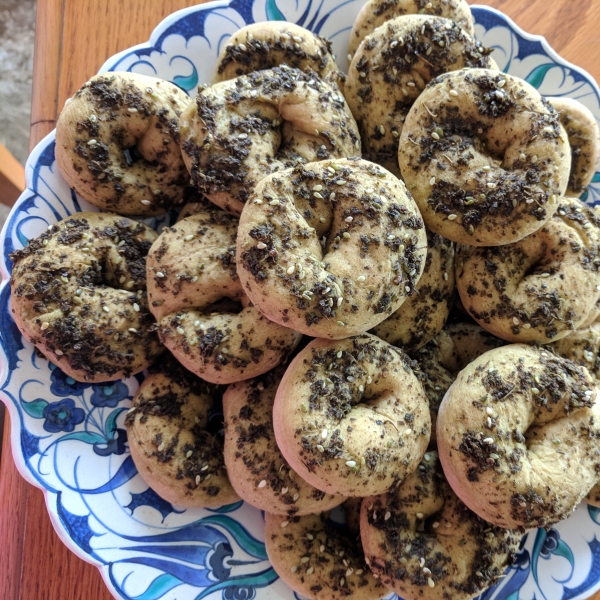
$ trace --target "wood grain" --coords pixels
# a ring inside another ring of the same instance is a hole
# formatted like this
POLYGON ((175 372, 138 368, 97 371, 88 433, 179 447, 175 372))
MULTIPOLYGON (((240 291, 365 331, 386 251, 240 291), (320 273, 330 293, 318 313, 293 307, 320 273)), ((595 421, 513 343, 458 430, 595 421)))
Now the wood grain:
POLYGON ((24 168, 4 146, 0 143, 0 202, 11 207, 25 187, 25 183, 24 168))
MULTIPOLYGON (((148 39, 152 30, 163 17, 179 9, 200 3, 194 0, 38 0, 38 5, 31 135, 32 146, 53 129, 60 108, 76 89, 98 70, 104 60, 119 51, 148 39)), ((9 430, 7 417, 0 470, 0 537, 0 599, 5 600, 111 600, 96 568, 75 557, 60 541, 53 530, 40 491, 29 485, 18 475, 8 446, 9 430)), ((526 31, 545 36, 553 47, 566 59, 588 70, 596 79, 600 79, 600 5, 597 0, 487 0, 479 3, 498 8, 510 16, 526 31)), ((600 600, 600 592, 592 598, 600 600)))

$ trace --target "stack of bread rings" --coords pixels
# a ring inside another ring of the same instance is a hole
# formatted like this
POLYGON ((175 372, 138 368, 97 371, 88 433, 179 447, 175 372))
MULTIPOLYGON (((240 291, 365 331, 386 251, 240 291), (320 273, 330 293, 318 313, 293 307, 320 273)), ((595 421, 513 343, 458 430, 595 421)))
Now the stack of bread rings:
POLYGON ((181 507, 212 508, 243 500, 265 512, 265 548, 276 572, 299 594, 318 600, 377 600, 392 590, 406 599, 467 600, 497 583, 514 558, 522 533, 566 519, 583 499, 600 507, 600 220, 596 212, 577 198, 591 181, 600 153, 598 127, 589 110, 578 102, 544 98, 526 82, 498 71, 489 50, 474 39, 474 21, 465 0, 368 0, 350 35, 348 76, 339 71, 329 41, 289 22, 249 24, 231 37, 219 55, 212 85, 202 85, 193 99, 167 81, 130 73, 106 73, 92 78, 68 101, 57 124, 56 155, 61 174, 80 196, 103 211, 71 214, 12 254, 12 314, 24 337, 73 379, 83 382, 110 381, 147 371, 125 420, 131 454, 141 476, 165 500, 181 507), (137 219, 175 210, 180 216, 159 233, 137 219), (347 527, 335 524, 345 511, 347 527))

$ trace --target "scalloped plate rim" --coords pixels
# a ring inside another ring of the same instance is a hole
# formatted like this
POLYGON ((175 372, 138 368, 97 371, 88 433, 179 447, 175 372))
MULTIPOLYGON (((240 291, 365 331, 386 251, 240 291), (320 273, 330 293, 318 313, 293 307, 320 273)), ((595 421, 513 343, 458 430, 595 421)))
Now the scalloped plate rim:
MULTIPOLYGON (((42 492, 47 512, 54 530, 62 543, 80 559, 97 568, 109 592, 118 600, 124 597, 113 587, 108 570, 111 563, 103 563, 84 551, 65 530, 56 509, 56 503, 61 493, 50 490, 37 480, 27 465, 20 447, 22 426, 20 410, 4 389, 8 382, 8 364, 4 347, 0 342, 0 399, 6 407, 10 420, 10 447, 13 460, 21 477, 42 492)), ((111 66, 137 50, 156 48, 153 42, 171 25, 188 15, 201 10, 227 8, 233 0, 213 0, 213 1, 180 9, 168 15, 157 24, 147 41, 128 48, 108 58, 99 69, 98 73, 108 72, 111 66)), ((600 87, 593 76, 583 68, 568 61, 555 51, 544 36, 526 32, 510 17, 496 8, 474 3, 471 8, 493 13, 506 23, 509 28, 526 40, 540 43, 544 51, 556 62, 582 75, 592 87, 600 100, 600 87)), ((55 140, 55 128, 37 143, 27 158, 25 170, 26 187, 11 209, 0 234, 0 247, 4 248, 4 243, 10 224, 21 205, 34 191, 31 187, 35 165, 42 151, 55 140)), ((3 259, 0 263, 0 296, 9 284, 10 278, 3 259)), ((586 591, 584 595, 575 596, 570 600, 584 600, 600 590, 600 578, 596 584, 586 591)))

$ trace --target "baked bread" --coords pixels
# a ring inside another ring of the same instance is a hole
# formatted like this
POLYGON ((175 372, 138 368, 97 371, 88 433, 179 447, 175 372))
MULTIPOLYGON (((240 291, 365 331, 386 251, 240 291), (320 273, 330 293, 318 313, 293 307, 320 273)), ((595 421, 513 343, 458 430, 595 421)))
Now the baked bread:
POLYGON ((317 339, 309 343, 291 362, 278 388, 273 409, 273 423, 278 446, 291 467, 304 479, 319 490, 346 496, 363 496, 382 493, 413 471, 426 450, 430 436, 430 418, 427 400, 421 385, 410 368, 408 357, 399 350, 372 335, 363 334, 348 339, 336 341, 317 339))
POLYGON ((23 248, 12 253, 11 310, 17 326, 25 338, 69 376, 78 381, 97 382, 117 380, 137 373, 148 367, 163 350, 153 329, 154 320, 148 309, 146 295, 146 255, 157 234, 144 224, 110 213, 81 212, 53 225, 23 248))
POLYGON ((258 182, 267 175, 304 162, 360 155, 361 150, 359 133, 353 117, 337 85, 323 80, 313 72, 305 72, 284 65, 271 69, 252 73, 202 89, 183 114, 180 121, 183 157, 190 172, 193 184, 213 202, 228 212, 239 215, 258 182))
POLYGON ((154 216, 168 211, 181 202, 189 178, 179 149, 179 118, 190 101, 187 95, 174 84, 153 77, 127 72, 116 72, 97 75, 81 87, 67 103, 58 118, 56 129, 56 160, 61 173, 69 185, 83 198, 97 207, 123 215, 154 216))
POLYGON ((558 210, 553 217, 535 232, 512 244, 485 248, 469 246, 460 246, 457 253, 456 268, 457 288, 464 307, 480 325, 498 337, 511 342, 532 342, 547 343, 564 337, 582 326, 600 298, 600 222, 591 208, 574 198, 562 198, 557 204, 558 210))
POLYGON ((567 135, 559 121, 558 113, 526 82, 513 76, 484 69, 469 69, 445 74, 432 81, 418 98, 407 117, 401 134, 398 159, 403 179, 418 205, 427 227, 453 241, 476 246, 497 246, 515 242, 538 229, 552 217, 567 186, 571 164, 571 155, 567 135))
POLYGON ((265 545, 269 559, 277 573, 294 591, 311 600, 345 600, 349 598, 357 600, 378 600, 385 595, 386 590, 370 571, 365 562, 360 540, 355 533, 329 520, 328 514, 287 517, 266 513, 265 518, 265 545))
POLYGON ((561 122, 567 133, 571 149, 572 161, 568 187, 566 193, 569 196, 579 197, 590 183, 597 169, 600 156, 600 132, 597 121, 591 111, 579 101, 565 97, 547 98, 550 103, 559 114, 561 122))
POLYGON ((486 352, 463 369, 444 397, 438 412, 437 427, 438 450, 446 478, 459 498, 481 518, 501 527, 524 530, 534 527, 548 527, 568 517, 597 481, 600 459, 596 443, 600 432, 600 406, 597 399, 598 391, 587 369, 544 350, 520 344, 513 344, 486 352))
POLYGON ((403 183, 383 168, 364 160, 352 159, 311 163, 265 177, 257 186, 241 217, 237 241, 238 273, 244 289, 253 303, 271 320, 311 336, 338 339, 361 333, 379 323, 399 308, 406 298, 412 296, 424 267, 427 247, 425 230, 417 209, 403 183))
POLYGON ((349 60, 351 60, 362 41, 377 28, 381 26, 386 22, 401 16, 415 14, 433 15, 453 20, 470 35, 474 37, 474 21, 469 6, 465 0, 369 0, 363 7, 358 15, 351 32, 348 53, 349 60))
POLYGON ((403 348, 406 352, 411 353, 425 345, 441 331, 452 308, 455 285, 454 266, 455 245, 438 235, 427 231, 427 253, 424 271, 415 288, 415 293, 411 296, 391 315, 373 329, 372 333, 393 345, 403 348))
POLYGON ((411 474, 403 484, 382 495, 363 499, 361 514, 361 537, 367 563, 383 584, 405 600, 467 600, 480 594, 500 580, 519 548, 521 534, 517 531, 494 526, 480 518, 462 503, 445 479, 436 451, 426 453, 418 469, 411 474))
POLYGON ((254 377, 270 370, 289 355, 302 337, 294 331, 270 321, 248 302, 236 273, 236 251, 237 219, 206 201, 203 208, 197 207, 196 213, 165 229, 150 249, 147 266, 150 309, 158 321, 158 332, 161 340, 184 366, 205 380, 215 383, 230 383, 254 377))
POLYGON ((125 421, 131 454, 139 474, 157 494, 174 505, 189 508, 215 508, 238 501, 238 497, 230 483, 224 462, 223 440, 218 431, 221 422, 211 422, 209 415, 212 406, 220 400, 221 393, 218 387, 204 382, 183 368, 171 357, 153 368, 141 385, 133 400, 125 421))
POLYGON ((344 498, 324 493, 307 483, 290 467, 277 446, 273 426, 273 405, 278 386, 285 370, 285 365, 281 365, 275 369, 259 377, 230 385, 223 396, 223 407, 225 430, 224 454, 226 467, 233 486, 242 499, 256 507, 270 513, 290 516, 319 513, 340 505, 344 498))
POLYGON ((457 23, 448 19, 425 15, 408 15, 387 21, 366 37, 357 50, 351 62, 345 88, 345 96, 358 124, 362 140, 364 157, 383 166, 398 176, 398 144, 405 120, 413 104, 428 83, 437 76, 447 72, 468 67, 491 68, 492 64, 488 51, 457 23))
POLYGON ((267 21, 249 24, 235 32, 220 51, 213 79, 213 83, 232 79, 256 71, 264 70, 283 65, 309 72, 313 71, 323 79, 332 81, 342 88, 345 76, 338 68, 331 50, 331 42, 296 24, 284 21, 267 21))

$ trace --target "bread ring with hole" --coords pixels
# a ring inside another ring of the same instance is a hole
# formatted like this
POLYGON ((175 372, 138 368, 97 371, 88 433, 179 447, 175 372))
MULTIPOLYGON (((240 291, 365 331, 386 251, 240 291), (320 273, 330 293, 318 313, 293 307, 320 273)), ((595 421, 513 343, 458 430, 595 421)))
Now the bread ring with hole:
POLYGON ((465 0, 369 0, 362 8, 352 28, 348 50, 350 60, 355 54, 362 41, 376 29, 395 18, 407 15, 431 15, 453 20, 471 36, 474 36, 474 21, 469 6, 465 0))
POLYGON ((572 160, 568 187, 566 193, 569 196, 579 197, 591 182, 597 169, 600 156, 600 132, 597 121, 593 114, 585 105, 578 101, 567 97, 555 97, 547 99, 560 116, 560 120, 568 136, 571 149, 572 160))
POLYGON ((227 471, 235 489, 241 497, 252 505, 267 512, 289 516, 320 513, 340 504, 344 498, 324 493, 310 485, 291 469, 276 444, 273 426, 273 405, 277 389, 286 367, 281 365, 274 370, 257 378, 229 385, 223 397, 223 407, 225 427, 225 439, 224 452, 227 471))
POLYGON ((539 229, 516 243, 503 246, 485 248, 465 246, 458 247, 456 264, 457 286, 463 304, 471 316, 483 327, 498 337, 513 342, 536 342, 545 343, 558 340, 583 325, 600 296, 600 223, 591 209, 577 199, 564 197, 557 203, 558 209, 554 216, 539 229))
POLYGON ((571 162, 568 139, 556 112, 531 85, 513 76, 484 69, 471 69, 447 73, 432 81, 415 102, 406 120, 401 134, 398 158, 403 179, 416 200, 428 228, 453 241, 478 246, 496 246, 514 242, 537 230, 552 217, 567 186, 571 162))
POLYGON ((278 388, 273 409, 273 423, 278 446, 291 467, 304 479, 319 490, 346 496, 365 496, 384 492, 395 482, 403 480, 416 466, 426 450, 430 436, 430 418, 427 400, 421 385, 410 368, 408 357, 398 349, 368 333, 347 339, 335 341, 316 339, 298 354, 290 364, 278 388))
POLYGON ((283 64, 304 71, 313 71, 322 79, 331 81, 342 87, 345 76, 338 68, 331 50, 331 42, 296 24, 284 21, 268 21, 249 24, 235 32, 222 49, 217 60, 213 83, 228 80, 254 72, 273 68, 283 64))
POLYGON ((323 80, 313 72, 306 73, 283 65, 272 69, 252 73, 202 89, 183 114, 180 123, 183 156, 195 186, 213 202, 229 212, 239 215, 257 183, 267 175, 303 162, 361 155, 360 137, 355 121, 337 85, 323 80))
POLYGON ((360 540, 354 532, 329 519, 329 513, 325 512, 318 515, 312 515, 288 517, 270 514, 265 514, 265 545, 269 559, 275 570, 285 583, 304 598, 311 600, 378 600, 386 594, 386 589, 373 575, 366 564, 360 540))
POLYGON ((421 382, 428 399, 432 425, 432 433, 430 445, 435 442, 437 413, 444 396, 456 377, 458 372, 464 368, 473 360, 489 350, 505 345, 504 341, 495 337, 479 326, 473 323, 456 322, 445 326, 433 340, 418 350, 411 353, 410 357, 414 360, 412 367, 416 376, 421 382))
POLYGON ((298 333, 270 321, 251 305, 244 293, 236 271, 236 251, 237 219, 207 201, 202 209, 198 208, 197 212, 163 231, 150 250, 147 265, 150 309, 158 321, 160 339, 185 367, 204 379, 214 383, 230 383, 254 377, 272 369, 294 349, 301 337, 298 333))
POLYGON ((466 67, 491 68, 492 64, 486 49, 455 22, 439 17, 423 15, 410 15, 396 18, 386 22, 365 38, 352 59, 345 87, 345 95, 360 130, 365 158, 374 161, 398 175, 398 142, 406 119, 412 105, 430 81, 441 74, 466 67))
POLYGON ((254 304, 270 319, 311 336, 338 339, 361 333, 379 323, 400 307, 406 298, 412 296, 424 267, 427 246, 425 230, 417 209, 403 183, 383 168, 363 160, 328 160, 304 165, 268 176, 259 183, 241 215, 237 242, 238 274, 244 289, 254 304))
POLYGON ((479 517, 462 503, 446 480, 436 452, 427 452, 418 469, 411 474, 403 484, 382 495, 363 499, 361 511, 361 537, 367 563, 384 585, 406 600, 469 600, 500 581, 519 548, 521 534, 517 531, 494 526, 479 517))
POLYGON ((211 427, 210 411, 220 399, 220 393, 218 388, 199 379, 171 358, 152 368, 136 394, 125 421, 131 455, 140 475, 157 494, 170 503, 187 508, 216 508, 240 500, 229 481, 223 458, 223 441, 218 432, 221 420, 215 420, 211 427))
POLYGON ((22 335, 69 376, 78 381, 100 382, 117 380, 137 373, 148 367, 163 350, 153 329, 155 320, 148 311, 146 295, 146 255, 157 234, 150 227, 115 214, 83 212, 64 219, 34 239, 24 248, 12 253, 11 312, 22 335))
POLYGON ((445 474, 455 493, 468 507, 484 519, 498 526, 523 530, 535 527, 548 527, 568 517, 597 481, 600 458, 596 453, 600 431, 600 405, 597 399, 598 391, 588 371, 572 362, 540 349, 522 344, 513 344, 489 351, 477 358, 462 370, 446 394, 438 411, 437 428, 438 449, 445 474))
POLYGON ((427 253, 424 271, 415 288, 415 293, 404 302, 397 311, 374 328, 371 332, 391 344, 402 348, 409 353, 418 349, 430 341, 442 330, 452 307, 455 286, 454 265, 454 244, 438 235, 427 231, 427 253))
POLYGON ((99 208, 125 215, 153 216, 169 211, 182 200, 184 189, 189 179, 179 148, 179 118, 190 101, 187 95, 172 83, 148 76, 127 72, 98 74, 81 87, 67 103, 58 118, 56 129, 56 160, 61 173, 69 185, 83 198, 99 208))

